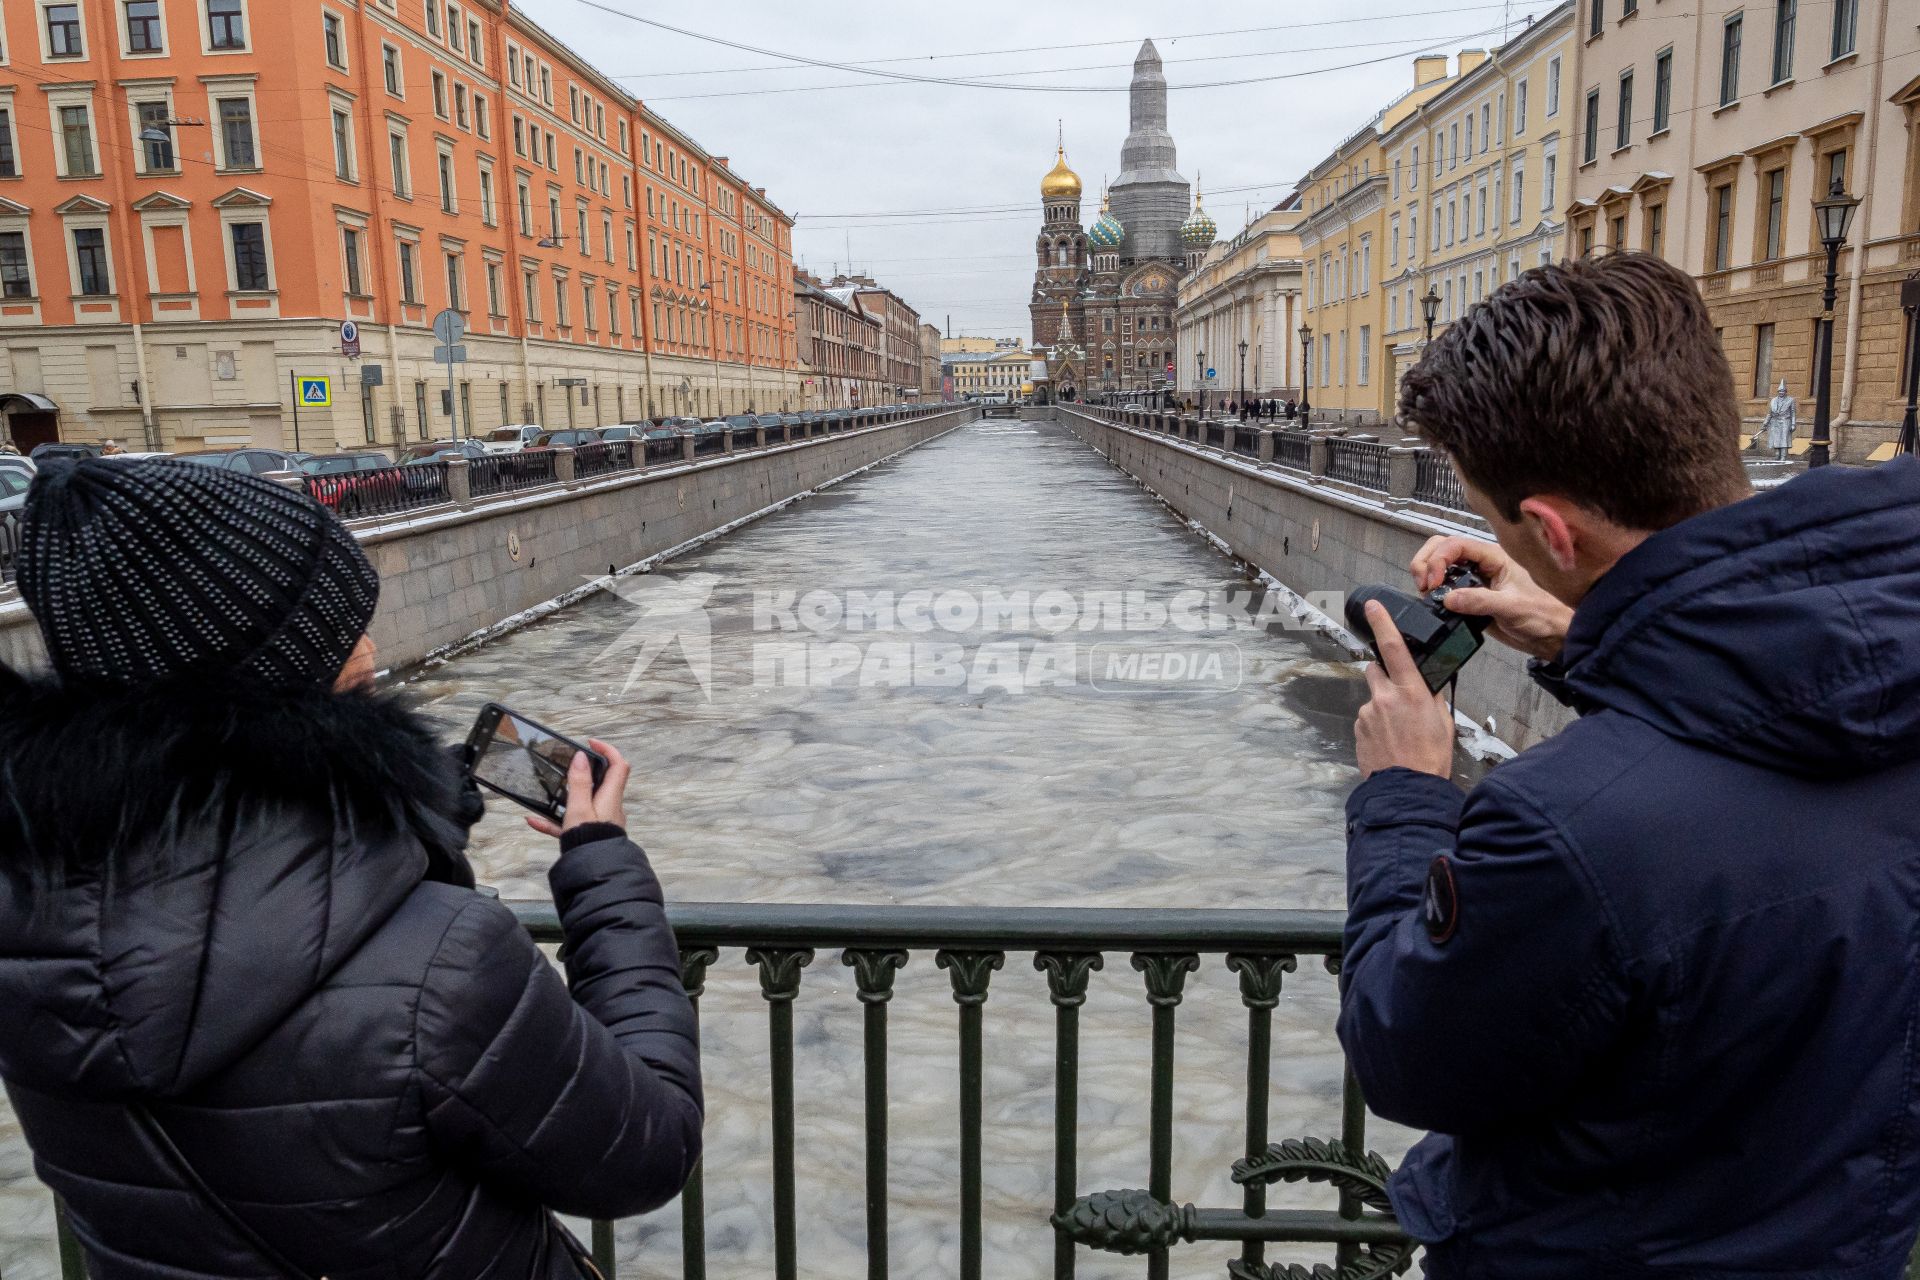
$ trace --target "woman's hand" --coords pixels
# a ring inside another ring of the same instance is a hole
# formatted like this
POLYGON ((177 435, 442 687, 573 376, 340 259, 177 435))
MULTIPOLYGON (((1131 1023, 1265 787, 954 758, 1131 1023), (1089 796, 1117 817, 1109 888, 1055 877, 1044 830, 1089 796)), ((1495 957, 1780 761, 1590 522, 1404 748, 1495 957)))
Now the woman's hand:
POLYGON ((606 823, 625 829, 624 794, 630 775, 630 766, 618 749, 602 740, 590 740, 590 746, 608 761, 608 769, 598 788, 594 788, 590 757, 584 752, 576 753, 570 765, 567 782, 568 796, 564 819, 559 825, 544 816, 527 817, 528 826, 543 834, 556 837, 577 827, 590 823, 606 823))

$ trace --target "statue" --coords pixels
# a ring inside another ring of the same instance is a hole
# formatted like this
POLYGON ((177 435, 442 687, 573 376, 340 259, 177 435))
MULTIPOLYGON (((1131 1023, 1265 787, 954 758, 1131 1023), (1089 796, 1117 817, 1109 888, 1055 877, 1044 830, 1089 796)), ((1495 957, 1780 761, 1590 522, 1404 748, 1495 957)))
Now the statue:
POLYGON ((1785 461, 1792 443, 1797 425, 1797 401, 1787 391, 1784 378, 1780 383, 1776 394, 1769 403, 1769 411, 1765 421, 1769 447, 1775 450, 1777 460, 1785 461))

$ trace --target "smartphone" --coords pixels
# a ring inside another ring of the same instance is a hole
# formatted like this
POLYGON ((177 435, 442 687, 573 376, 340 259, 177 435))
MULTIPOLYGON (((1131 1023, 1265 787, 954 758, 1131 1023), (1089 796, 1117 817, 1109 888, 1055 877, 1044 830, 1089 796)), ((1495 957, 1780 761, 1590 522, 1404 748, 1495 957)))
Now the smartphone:
POLYGON ((554 821, 562 821, 566 811, 568 773, 575 755, 584 753, 590 761, 596 792, 606 775, 610 762, 587 746, 567 738, 499 704, 489 703, 480 711, 466 746, 467 770, 478 784, 554 821))

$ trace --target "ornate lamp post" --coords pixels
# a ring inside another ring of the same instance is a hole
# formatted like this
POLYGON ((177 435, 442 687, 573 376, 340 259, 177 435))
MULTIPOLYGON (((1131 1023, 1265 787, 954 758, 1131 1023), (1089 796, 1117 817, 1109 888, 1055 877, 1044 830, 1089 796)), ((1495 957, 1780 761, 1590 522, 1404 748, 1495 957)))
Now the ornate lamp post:
POLYGON ((1899 450, 1909 455, 1916 453, 1916 436, 1920 434, 1920 271, 1916 271, 1902 284, 1901 302, 1908 319, 1908 341, 1906 407, 1899 439, 1899 450))
POLYGON ((1205 381, 1206 357, 1204 351, 1196 351, 1196 386, 1200 418, 1205 418, 1205 381))
POLYGON ((1838 258, 1847 236, 1860 199, 1846 195, 1841 179, 1835 177, 1827 198, 1813 202, 1816 227, 1827 253, 1827 266, 1815 358, 1816 392, 1815 418, 1808 466, 1821 468, 1830 462, 1830 410, 1832 373, 1833 309, 1835 304, 1838 258))
POLYGON ((1250 346, 1247 340, 1243 339, 1238 343, 1239 363, 1239 400, 1242 418, 1246 417, 1247 388, 1246 379, 1246 361, 1250 346))
POLYGON ((1430 344, 1442 299, 1431 281, 1428 291, 1421 299, 1426 343, 1430 344))
POLYGON ((1301 395, 1299 407, 1303 429, 1310 428, 1311 422, 1310 415, 1311 409, 1308 385, 1310 381, 1312 368, 1312 359, 1313 329, 1304 323, 1298 330, 1303 349, 1303 375, 1301 381, 1301 395))

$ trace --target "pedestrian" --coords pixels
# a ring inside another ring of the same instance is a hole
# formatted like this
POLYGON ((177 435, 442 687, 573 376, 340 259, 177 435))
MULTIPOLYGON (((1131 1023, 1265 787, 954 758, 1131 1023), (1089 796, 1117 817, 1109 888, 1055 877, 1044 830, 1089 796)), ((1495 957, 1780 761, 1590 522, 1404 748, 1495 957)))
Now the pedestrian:
POLYGON ((0 437, 0 455, 20 456, 20 450, 10 437, 0 437))
POLYGON ((647 1212, 676 1196, 700 1152, 702 1100, 695 1027, 658 881, 624 828, 625 761, 601 742, 611 767, 597 788, 583 756, 573 762, 564 823, 534 823, 560 841, 550 873, 572 991, 503 904, 476 889, 463 851, 480 799, 422 717, 370 686, 375 651, 366 636, 381 584, 351 533, 304 494, 246 475, 175 460, 87 461, 44 468, 28 494, 19 550, 18 588, 39 624, 52 673, 28 678, 0 669, 0 851, 0 1070, 40 1178, 61 1198, 91 1274, 101 1280, 253 1276, 429 1276, 580 1280, 585 1255, 553 1213, 611 1218, 647 1212))
POLYGON ((1775 450, 1776 460, 1785 462, 1793 442, 1797 427, 1797 402, 1787 391, 1786 381, 1782 378, 1776 394, 1769 403, 1769 410, 1765 423, 1769 446, 1775 450))
POLYGON ((1499 545, 1451 535, 1432 539, 1412 561, 1416 587, 1436 589, 1452 563, 1471 562, 1490 586, 1447 594, 1444 608, 1491 620, 1491 636, 1531 657, 1539 682, 1580 716, 1568 729, 1496 768, 1465 795, 1453 784, 1455 726, 1377 603, 1368 612, 1383 657, 1355 731, 1362 782, 1348 800, 1348 903, 1339 1034, 1370 1110, 1428 1133, 1391 1177, 1389 1196, 1401 1227, 1426 1246, 1429 1277, 1900 1276, 1920 1222, 1920 1073, 1914 1045, 1920 998, 1920 847, 1909 799, 1920 786, 1920 579, 1910 534, 1920 516, 1920 461, 1818 470, 1754 497, 1741 459, 1739 399, 1709 312, 1692 278, 1650 254, 1618 253, 1530 270, 1448 327, 1404 379, 1401 413, 1452 462, 1499 545))
POLYGON ((1297 413, 1297 401, 1290 396, 1285 403, 1285 417, 1287 421, 1291 423, 1296 419, 1297 413))
POLYGON ((112 456, 125 454, 125 450, 116 440, 108 439, 103 444, 101 452, 102 456, 112 456))

